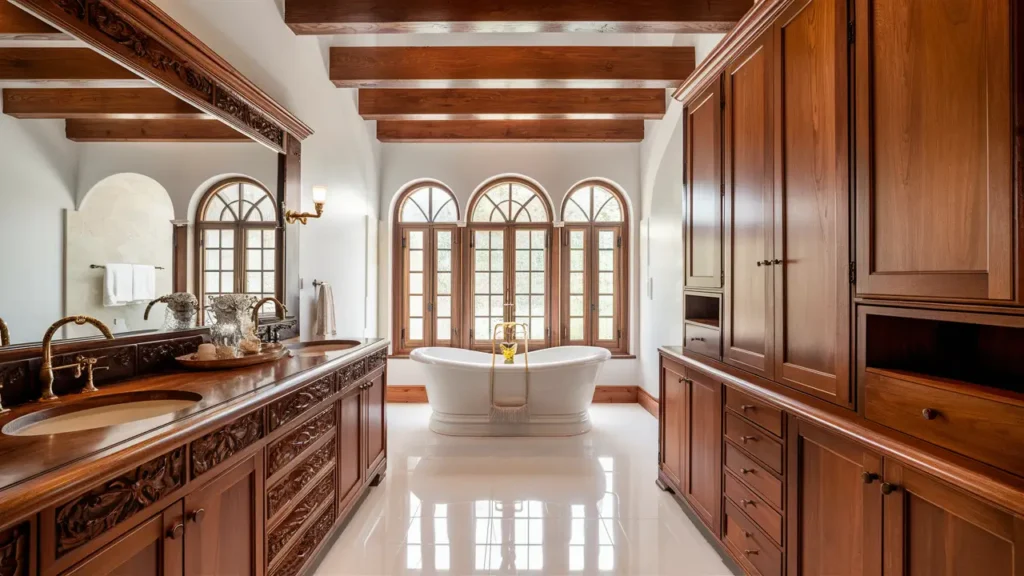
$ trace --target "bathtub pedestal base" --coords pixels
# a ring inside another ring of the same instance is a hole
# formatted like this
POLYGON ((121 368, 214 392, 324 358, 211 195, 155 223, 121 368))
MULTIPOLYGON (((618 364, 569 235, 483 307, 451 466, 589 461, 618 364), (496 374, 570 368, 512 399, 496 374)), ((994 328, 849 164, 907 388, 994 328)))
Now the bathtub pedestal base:
POLYGON ((532 415, 529 422, 518 424, 492 423, 488 415, 465 415, 441 413, 435 410, 432 415, 430 423, 430 430, 443 435, 460 436, 495 437, 542 436, 560 437, 580 435, 589 432, 592 426, 588 410, 575 414, 553 415, 532 415))

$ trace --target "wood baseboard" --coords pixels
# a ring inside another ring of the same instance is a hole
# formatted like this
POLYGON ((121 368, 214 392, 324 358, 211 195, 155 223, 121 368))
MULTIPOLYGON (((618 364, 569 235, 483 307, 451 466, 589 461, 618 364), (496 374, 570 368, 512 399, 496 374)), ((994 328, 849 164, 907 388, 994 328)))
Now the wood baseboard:
POLYGON ((656 419, 659 419, 659 400, 654 397, 642 387, 638 387, 638 403, 656 419))
MULTIPOLYGON (((593 403, 637 403, 641 388, 637 386, 596 386, 593 403)), ((417 385, 392 385, 387 387, 386 398, 387 403, 426 403, 428 400, 425 386, 417 385)), ((658 409, 655 407, 655 415, 658 409)))

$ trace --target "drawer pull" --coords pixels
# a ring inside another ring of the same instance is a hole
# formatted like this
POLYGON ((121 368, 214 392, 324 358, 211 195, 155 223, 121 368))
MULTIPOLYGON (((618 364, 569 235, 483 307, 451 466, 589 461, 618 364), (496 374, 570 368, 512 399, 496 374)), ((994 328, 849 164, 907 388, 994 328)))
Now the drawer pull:
POLYGON ((682 384, 682 383, 686 382, 686 378, 682 377, 681 376, 678 380, 678 383, 682 384))
POLYGON ((700 342, 705 342, 705 339, 702 337, 691 337, 690 340, 692 343, 693 341, 700 342))
POLYGON ((199 508, 189 514, 189 521, 196 524, 201 524, 206 515, 205 509, 199 508))
POLYGON ((756 469, 742 468, 741 467, 740 472, 745 475, 748 474, 752 474, 756 472, 756 469))
POLYGON ((745 507, 748 506, 752 506, 756 507, 756 502, 751 500, 749 500, 741 499, 740 501, 741 505, 745 507))
POLYGON ((759 554, 759 551, 757 550, 746 550, 745 549, 744 554, 750 556, 759 554))
POLYGON ((745 412, 748 411, 752 411, 756 410, 757 407, 754 405, 745 404, 740 406, 740 409, 745 412))
POLYGON ((933 420, 937 418, 939 414, 937 410, 930 408, 926 408, 922 410, 922 417, 926 420, 933 420))
POLYGON ((759 437, 755 436, 743 436, 739 439, 745 444, 749 441, 757 441, 759 437))
POLYGON ((179 522, 169 529, 167 533, 167 538, 172 540, 176 540, 182 537, 185 529, 184 524, 179 522))
POLYGON ((779 265, 783 263, 783 260, 779 259, 774 259, 773 261, 772 259, 772 264, 777 265, 779 265))
POLYGON ((871 484, 880 477, 877 474, 869 472, 862 472, 862 478, 865 484, 871 484))
POLYGON ((885 495, 889 495, 898 490, 898 486, 884 481, 881 485, 881 492, 885 495))
POLYGON ((750 532, 743 531, 745 532, 743 533, 746 538, 752 538, 753 536, 754 535, 750 532))

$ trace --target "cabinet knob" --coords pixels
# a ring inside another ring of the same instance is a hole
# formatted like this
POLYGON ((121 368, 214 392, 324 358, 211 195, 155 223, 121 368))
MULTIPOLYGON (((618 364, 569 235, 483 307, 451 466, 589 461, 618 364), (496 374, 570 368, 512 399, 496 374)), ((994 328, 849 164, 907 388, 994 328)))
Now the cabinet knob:
POLYGON ((878 475, 874 473, 868 472, 863 472, 862 475, 863 482, 866 484, 871 484, 878 479, 878 475))
POLYGON ((702 337, 691 337, 690 340, 691 342, 694 341, 704 342, 706 340, 702 337))
POLYGON ((763 261, 757 261, 755 265, 759 267, 763 265, 763 261))
POLYGON ((743 531, 745 532, 743 533, 746 538, 752 538, 753 536, 754 535, 750 532, 743 531))
POLYGON ((756 406, 754 405, 742 405, 741 404, 740 409, 745 412, 747 411, 756 410, 756 406))
POLYGON ((772 264, 776 265, 780 265, 784 262, 780 259, 774 259, 772 262, 772 264))
POLYGON ((189 514, 189 521, 196 524, 201 524, 205 516, 206 513, 204 508, 199 508, 189 514))
POLYGON ((685 382, 687 380, 683 377, 680 377, 677 382, 681 384, 685 382))
POLYGON ((745 507, 748 506, 755 506, 756 508, 756 502, 751 500, 749 500, 741 499, 740 501, 741 505, 745 507))
POLYGON ((756 550, 744 550, 744 554, 749 556, 758 555, 760 551, 756 550))
POLYGON ((759 439, 755 436, 743 436, 739 439, 745 444, 749 441, 756 441, 759 439))
POLYGON ((937 410, 930 408, 926 408, 922 410, 922 417, 927 420, 933 420, 937 418, 939 414, 937 410))
POLYGON ((167 533, 167 538, 172 540, 176 540, 182 537, 185 529, 184 524, 179 522, 169 529, 167 533))
POLYGON ((745 475, 748 474, 755 473, 755 469, 744 468, 740 468, 740 472, 745 475))
POLYGON ((898 490, 898 486, 884 481, 881 485, 881 490, 884 495, 889 495, 898 490))

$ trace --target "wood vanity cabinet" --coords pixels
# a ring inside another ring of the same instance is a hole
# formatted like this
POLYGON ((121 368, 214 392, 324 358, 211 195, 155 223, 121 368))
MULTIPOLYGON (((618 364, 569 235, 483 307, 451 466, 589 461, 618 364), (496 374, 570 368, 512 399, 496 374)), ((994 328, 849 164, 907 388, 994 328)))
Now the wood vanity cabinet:
POLYGON ((263 514, 262 499, 258 495, 263 493, 262 454, 258 454, 225 472, 208 484, 185 497, 185 576, 215 575, 224 576, 243 576, 260 574, 262 566, 263 514))
POLYGON ((668 476, 669 484, 677 488, 681 487, 683 448, 683 439, 685 420, 684 404, 686 391, 684 370, 680 365, 663 360, 662 364, 659 408, 660 412, 659 424, 660 446, 660 463, 661 471, 668 476))
POLYGON ((384 376, 382 372, 376 377, 367 381, 362 400, 364 408, 364 423, 362 431, 366 439, 365 475, 365 479, 379 482, 376 478, 371 477, 382 462, 386 454, 386 436, 385 415, 386 405, 384 376))
POLYGON ((717 289, 722 287, 722 156, 721 152, 722 124, 722 92, 720 80, 716 78, 710 85, 686 104, 684 112, 686 157, 684 163, 686 189, 685 222, 685 286, 692 288, 704 288, 717 289))
POLYGON ((68 576, 180 576, 184 574, 184 503, 179 500, 143 522, 135 528, 73 568, 63 573, 68 576))
POLYGON ((364 417, 364 392, 356 385, 337 402, 338 414, 338 467, 339 485, 338 490, 339 508, 345 510, 361 491, 365 477, 365 467, 363 461, 365 450, 363 446, 366 439, 363 429, 364 417))

